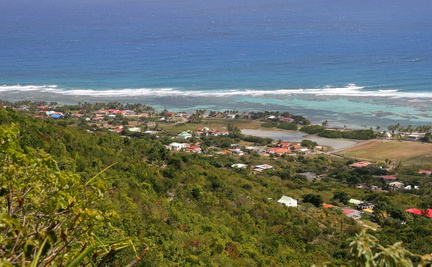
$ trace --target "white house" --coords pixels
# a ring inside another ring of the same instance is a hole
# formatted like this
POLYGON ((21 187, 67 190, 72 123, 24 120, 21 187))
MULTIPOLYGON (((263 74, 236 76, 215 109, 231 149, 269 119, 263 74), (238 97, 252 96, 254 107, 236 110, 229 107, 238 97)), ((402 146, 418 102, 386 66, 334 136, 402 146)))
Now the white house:
POLYGON ((232 164, 231 167, 234 168, 247 168, 248 165, 247 164, 239 163, 235 163, 237 164, 232 164))
POLYGON ((396 181, 394 182, 389 183, 390 186, 396 188, 400 188, 404 187, 404 183, 396 181))
POLYGON ((264 170, 269 169, 273 169, 274 167, 270 165, 266 164, 261 164, 263 165, 259 165, 255 166, 254 171, 261 172, 264 170))
POLYGON ((182 143, 172 143, 168 145, 168 147, 170 150, 174 150, 178 151, 186 148, 187 146, 186 144, 182 143))
POLYGON ((132 127, 127 129, 131 132, 141 132, 141 128, 137 127, 132 127))
POLYGON ((290 197, 284 195, 284 196, 280 197, 282 198, 277 201, 277 202, 285 205, 289 207, 296 207, 298 206, 297 202, 298 201, 290 197))

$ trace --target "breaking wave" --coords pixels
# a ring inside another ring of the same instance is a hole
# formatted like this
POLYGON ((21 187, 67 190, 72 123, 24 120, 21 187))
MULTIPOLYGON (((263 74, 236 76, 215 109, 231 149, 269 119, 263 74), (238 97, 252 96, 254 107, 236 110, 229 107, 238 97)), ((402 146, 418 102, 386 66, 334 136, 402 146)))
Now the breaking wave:
POLYGON ((432 98, 432 93, 426 92, 403 92, 397 89, 370 90, 366 87, 353 84, 349 84, 344 87, 338 87, 326 86, 323 88, 301 89, 282 89, 264 90, 242 89, 212 90, 186 90, 170 88, 142 88, 108 89, 104 90, 86 89, 72 89, 60 88, 56 85, 23 85, 17 84, 15 85, 0 85, 0 92, 9 93, 16 93, 35 92, 68 96, 82 96, 107 98, 126 97, 218 97, 243 96, 259 97, 268 96, 310 95, 321 96, 348 96, 371 97, 411 98, 432 98))

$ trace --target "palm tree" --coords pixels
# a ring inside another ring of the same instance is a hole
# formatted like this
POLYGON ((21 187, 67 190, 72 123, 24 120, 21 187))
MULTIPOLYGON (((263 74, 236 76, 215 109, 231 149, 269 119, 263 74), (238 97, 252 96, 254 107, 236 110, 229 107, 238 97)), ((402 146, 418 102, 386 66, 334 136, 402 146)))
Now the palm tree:
POLYGON ((389 132, 390 130, 392 134, 393 135, 396 130, 396 125, 389 125, 388 128, 389 132))
POLYGON ((410 133, 411 134, 414 130, 415 129, 411 126, 413 125, 408 125, 408 128, 407 126, 406 131, 410 133))

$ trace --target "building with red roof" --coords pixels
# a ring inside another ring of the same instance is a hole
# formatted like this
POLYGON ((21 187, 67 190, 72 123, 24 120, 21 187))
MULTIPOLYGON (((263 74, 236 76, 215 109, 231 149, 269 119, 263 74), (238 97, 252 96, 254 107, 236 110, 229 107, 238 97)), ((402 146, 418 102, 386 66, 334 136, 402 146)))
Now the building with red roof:
POLYGON ((361 162, 357 162, 349 165, 349 167, 354 168, 366 167, 373 164, 373 163, 365 161, 359 161, 361 162))
POLYGON ((411 212, 410 213, 418 215, 423 216, 430 218, 432 218, 432 209, 421 210, 413 208, 411 209, 404 210, 407 212, 411 212))
POLYGON ((421 170, 417 173, 420 174, 431 175, 432 171, 428 170, 421 170))

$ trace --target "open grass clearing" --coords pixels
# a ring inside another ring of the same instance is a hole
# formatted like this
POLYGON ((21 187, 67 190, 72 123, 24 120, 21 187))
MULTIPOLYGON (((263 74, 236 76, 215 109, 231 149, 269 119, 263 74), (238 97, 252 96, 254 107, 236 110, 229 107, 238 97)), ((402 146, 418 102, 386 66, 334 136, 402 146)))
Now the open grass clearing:
POLYGON ((362 143, 358 145, 339 152, 338 154, 353 158, 372 161, 380 161, 384 162, 386 159, 393 160, 397 160, 402 162, 402 164, 426 164, 432 162, 432 143, 425 143, 410 141, 400 141, 378 140, 373 140, 371 141, 362 143))

